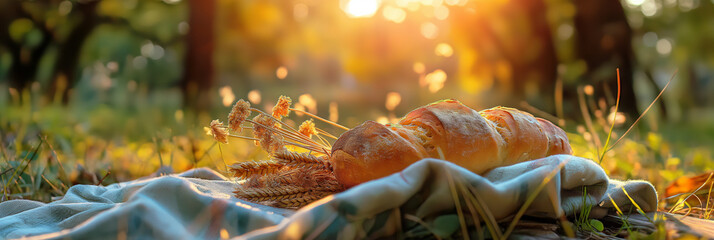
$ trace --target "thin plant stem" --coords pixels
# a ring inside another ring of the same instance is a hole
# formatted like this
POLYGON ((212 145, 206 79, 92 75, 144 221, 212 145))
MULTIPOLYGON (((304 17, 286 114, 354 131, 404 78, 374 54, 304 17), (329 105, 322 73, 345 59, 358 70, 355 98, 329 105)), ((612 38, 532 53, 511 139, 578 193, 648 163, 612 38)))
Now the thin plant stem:
POLYGON ((324 138, 319 135, 315 135, 322 143, 324 145, 331 149, 332 147, 332 145, 324 138))
POLYGON ((465 222, 464 213, 462 212, 462 208, 459 195, 457 189, 456 190, 456 185, 450 170, 446 169, 446 174, 452 198, 454 201, 454 203, 459 221, 464 239, 469 239, 468 230, 468 228, 465 222))
MULTIPOLYGON (((714 174, 714 173, 710 173, 708 177, 704 183, 695 190, 688 195, 683 201, 679 202, 668 211, 670 213, 672 213, 674 209, 678 207, 681 203, 685 202, 692 196, 697 192, 703 188, 711 179, 714 174)), ((700 205, 701 207, 701 204, 700 205)))
MULTIPOLYGON (((278 122, 289 129, 294 132, 298 132, 298 131, 289 125, 274 117, 270 114, 268 114, 258 109, 253 108, 249 108, 249 110, 257 112, 267 116, 268 117, 278 122)), ((249 119, 246 119, 246 121, 251 122, 253 122, 249 119)))
POLYGON ((407 220, 409 220, 417 223, 421 225, 429 231, 430 231, 435 238, 436 239, 441 240, 441 239, 438 235, 434 234, 434 232, 430 226, 422 220, 416 216, 409 214, 404 214, 404 218, 407 220))
POLYGON ((297 140, 295 140, 304 144, 310 144, 315 145, 319 147, 327 147, 325 146, 319 145, 321 144, 315 142, 311 139, 306 136, 301 134, 296 131, 290 131, 280 128, 269 127, 260 123, 250 120, 246 120, 246 121, 259 126, 267 129, 271 131, 275 132, 284 136, 292 136, 294 140, 295 139, 300 139, 304 141, 297 140))
POLYGON ((604 145, 602 154, 599 158, 599 164, 601 164, 603 160, 605 155, 608 151, 608 146, 611 139, 612 134, 616 120, 621 96, 621 84, 619 68, 616 69, 617 75, 617 85, 618 87, 617 96, 614 115, 608 135, 606 141, 604 145))
POLYGON ((235 138, 250 140, 252 140, 259 141, 260 139, 244 136, 229 134, 227 136, 235 138))
POLYGON ((337 139, 339 138, 333 135, 321 129, 317 128, 316 127, 317 132, 322 135, 336 140, 337 139))
POLYGON ((619 137, 617 141, 607 150, 609 150, 615 147, 634 127, 642 118, 651 108, 654 104, 663 94, 667 88, 674 79, 678 72, 678 70, 675 70, 675 71, 670 79, 657 96, 645 110, 636 120, 628 129, 623 135, 619 137))
POLYGON ((310 139, 303 135, 295 132, 290 132, 280 128, 276 128, 270 127, 264 125, 251 120, 245 120, 248 121, 254 124, 262 127, 282 135, 282 136, 287 137, 303 144, 305 144, 313 146, 324 151, 326 151, 327 147, 319 144, 310 139), (294 139, 298 139, 299 140, 294 140, 294 139), (300 140, 304 140, 305 141, 300 141, 300 140))
POLYGON ((222 148, 219 143, 218 147, 222 162, 224 163, 224 167, 225 173, 226 173, 230 172, 228 171, 227 162, 226 164, 225 159, 223 155, 222 148))
POLYGON ((528 208, 533 202, 537 196, 547 184, 549 182, 554 178, 557 174, 565 165, 565 164, 570 161, 566 160, 561 161, 561 163, 547 175, 537 188, 527 198, 523 205, 515 215, 512 221, 506 230, 503 235, 503 239, 507 239, 514 229, 520 219, 525 213, 528 208))
POLYGON ((594 129, 589 111, 589 110, 586 104, 582 87, 579 87, 577 90, 579 100, 580 108, 584 118, 587 127, 592 137, 596 150, 595 155, 599 154, 600 150, 600 140, 594 129))
POLYGON ((291 108, 290 109, 290 110, 302 113, 309 116, 317 119, 329 124, 347 131, 350 130, 350 129, 339 124, 328 120, 320 117, 311 113, 302 110, 291 108))

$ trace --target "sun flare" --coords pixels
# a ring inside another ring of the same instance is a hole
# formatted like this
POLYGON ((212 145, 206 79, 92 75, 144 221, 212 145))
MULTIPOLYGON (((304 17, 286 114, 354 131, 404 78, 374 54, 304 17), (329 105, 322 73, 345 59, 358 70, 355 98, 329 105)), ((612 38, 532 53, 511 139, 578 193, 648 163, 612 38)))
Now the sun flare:
POLYGON ((377 11, 379 7, 379 0, 350 0, 345 7, 345 11, 350 17, 357 18, 363 18, 372 17, 377 11))

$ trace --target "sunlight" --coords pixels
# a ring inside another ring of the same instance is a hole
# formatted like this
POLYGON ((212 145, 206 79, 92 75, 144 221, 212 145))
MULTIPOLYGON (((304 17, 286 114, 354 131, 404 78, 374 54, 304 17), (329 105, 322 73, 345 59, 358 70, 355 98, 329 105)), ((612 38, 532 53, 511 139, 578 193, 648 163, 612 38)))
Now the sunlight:
POLYGON ((254 104, 260 104, 261 100, 261 94, 259 90, 252 90, 248 92, 247 96, 250 102, 254 104))
POLYGON ((288 73, 288 71, 286 67, 284 66, 280 66, 276 71, 276 75, 278 79, 285 79, 287 77, 288 73))
POLYGON ((440 43, 436 46, 435 51, 435 55, 445 57, 449 57, 453 55, 453 49, 449 44, 445 43, 440 43))
POLYGON ((447 78, 447 74, 442 70, 438 69, 433 72, 426 75, 425 80, 428 85, 428 90, 432 93, 434 93, 438 91, 444 87, 444 84, 447 78))
POLYGON ((235 100, 235 96, 230 86, 224 86, 219 89, 219 94, 222 99, 222 102, 224 106, 230 106, 233 102, 235 100))
POLYGON ((386 6, 382 11, 384 18, 390 21, 392 21, 396 23, 400 23, 404 21, 406 17, 406 12, 400 8, 398 8, 390 6, 386 6))
POLYGON ((387 110, 392 111, 400 104, 402 99, 400 94, 396 92, 388 92, 386 96, 385 107, 387 110))
POLYGON ((421 25, 421 32, 424 37, 428 39, 434 39, 437 37, 438 31, 438 27, 434 24, 430 22, 426 22, 421 25))
POLYGON ((424 73, 425 69, 425 65, 421 62, 415 62, 413 65, 413 71, 416 73, 420 74, 424 73))
POLYGON ((317 102, 313 97, 311 94, 303 94, 299 96, 298 101, 298 102, 306 108, 307 108, 308 112, 315 114, 317 113, 317 102))
POLYGON ((372 17, 377 11, 379 7, 379 0, 350 0, 347 4, 345 8, 345 12, 351 17, 356 18, 363 18, 372 17))

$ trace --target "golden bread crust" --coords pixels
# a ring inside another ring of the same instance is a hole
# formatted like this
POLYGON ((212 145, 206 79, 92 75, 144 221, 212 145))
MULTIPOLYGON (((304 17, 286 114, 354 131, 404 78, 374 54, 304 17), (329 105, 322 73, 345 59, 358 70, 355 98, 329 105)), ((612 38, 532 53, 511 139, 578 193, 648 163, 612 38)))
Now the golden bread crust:
POLYGON ((330 160, 332 164, 334 172, 338 180, 346 187, 350 187, 366 181, 383 177, 399 171, 405 168, 412 163, 420 159, 427 157, 423 148, 407 139, 403 138, 398 131, 394 131, 384 125, 372 121, 368 121, 346 132, 337 140, 333 146, 330 160))
POLYGON ((368 121, 344 133, 334 144, 330 160, 337 178, 347 188, 371 180, 383 177, 402 170, 411 164, 425 157, 441 158, 454 163, 478 174, 482 174, 494 168, 557 154, 572 154, 565 131, 550 122, 513 108, 498 107, 477 112, 455 100, 445 100, 418 108, 408 114, 397 124, 382 125, 373 121, 368 121))
POLYGON ((425 106, 410 113, 399 123, 405 126, 428 122, 433 132, 432 137, 425 145, 434 147, 436 151, 429 151, 430 157, 443 158, 466 168, 479 174, 497 165, 501 154, 500 150, 505 142, 490 124, 476 112, 457 101, 447 100, 438 103, 425 106), (437 153, 440 148, 441 154, 437 153))

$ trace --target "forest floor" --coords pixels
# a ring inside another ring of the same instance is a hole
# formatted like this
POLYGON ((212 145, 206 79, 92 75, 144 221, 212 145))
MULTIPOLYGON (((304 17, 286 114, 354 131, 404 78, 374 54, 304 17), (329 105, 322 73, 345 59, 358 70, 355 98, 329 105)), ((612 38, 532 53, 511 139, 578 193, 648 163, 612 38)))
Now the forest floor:
MULTIPOLYGON (((226 174, 228 165, 241 161, 266 159, 266 153, 249 141, 235 141, 228 147, 217 144, 203 129, 216 114, 206 113, 195 114, 170 107, 120 107, 98 104, 91 107, 50 105, 39 107, 32 104, 2 106, 0 122, 0 178, 4 187, 0 200, 27 199, 48 202, 62 196, 71 186, 79 184, 106 185, 151 175, 156 172, 171 173, 198 167, 208 167, 226 174)), ((648 234, 633 235, 628 233, 630 237, 656 237, 669 231, 691 231, 693 235, 714 238, 714 225, 708 219, 714 219, 714 199, 711 194, 713 180, 710 174, 714 169, 714 154, 710 146, 714 146, 714 125, 709 121, 670 124, 656 120, 644 120, 648 127, 637 127, 609 151, 603 151, 609 127, 604 119, 596 119, 589 128, 583 125, 565 126, 575 155, 598 161, 608 174, 614 179, 642 179, 650 181, 656 188, 660 199, 660 214, 669 214, 662 223, 643 220, 634 213, 629 223, 648 234)), ((615 230, 623 232, 622 221, 613 216, 603 222, 606 227, 603 231, 586 231, 578 237, 617 238, 615 230)), ((626 130, 626 126, 617 126, 609 146, 626 130)))

